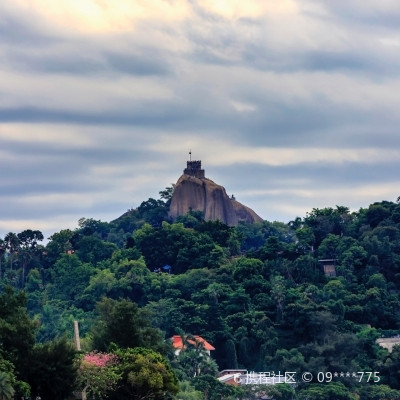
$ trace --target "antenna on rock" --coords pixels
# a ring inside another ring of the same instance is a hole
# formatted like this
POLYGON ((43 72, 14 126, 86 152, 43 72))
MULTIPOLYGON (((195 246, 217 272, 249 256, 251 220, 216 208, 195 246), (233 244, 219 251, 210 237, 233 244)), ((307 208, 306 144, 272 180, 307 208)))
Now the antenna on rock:
POLYGON ((189 154, 190 160, 191 162, 191 157, 192 153, 190 148, 189 154))

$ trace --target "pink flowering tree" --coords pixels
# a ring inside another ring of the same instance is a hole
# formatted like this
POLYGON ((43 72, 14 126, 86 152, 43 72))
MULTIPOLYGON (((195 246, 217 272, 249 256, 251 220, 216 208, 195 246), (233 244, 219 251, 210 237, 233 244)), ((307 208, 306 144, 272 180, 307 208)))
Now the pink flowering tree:
POLYGON ((121 378, 121 374, 118 370, 118 357, 113 354, 96 352, 92 352, 84 355, 80 360, 78 372, 78 383, 82 390, 83 394, 92 400, 101 400, 107 398, 108 393, 116 389, 118 383, 121 378))

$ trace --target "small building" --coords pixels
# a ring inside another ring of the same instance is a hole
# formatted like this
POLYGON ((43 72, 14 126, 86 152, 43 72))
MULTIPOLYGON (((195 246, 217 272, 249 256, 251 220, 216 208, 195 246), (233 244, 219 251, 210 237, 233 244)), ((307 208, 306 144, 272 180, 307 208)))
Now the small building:
POLYGON ((243 370, 227 370, 221 371, 218 378, 217 378, 220 382, 236 386, 247 385, 274 385, 284 383, 292 384, 296 384, 296 372, 288 372, 282 373, 279 371, 278 373, 272 372, 259 372, 243 370))
POLYGON ((227 384, 234 385, 232 386, 237 386, 239 385, 241 381, 241 377, 247 373, 247 370, 243 369, 227 369, 220 372, 219 371, 218 377, 217 379, 221 382, 227 384))
POLYGON ((192 176, 197 178, 204 179, 205 177, 205 173, 204 169, 201 168, 201 160, 195 161, 189 160, 191 161, 187 161, 187 168, 182 172, 186 175, 192 176))
POLYGON ((382 347, 386 349, 390 352, 392 352, 394 346, 396 345, 400 345, 400 336, 396 336, 398 337, 380 338, 379 337, 376 341, 377 344, 382 347))
POLYGON ((199 344, 200 343, 203 347, 206 352, 209 356, 211 355, 210 351, 216 350, 215 349, 211 344, 201 337, 197 335, 190 336, 186 337, 183 342, 181 335, 174 335, 171 339, 172 343, 172 347, 173 346, 175 350, 174 352, 177 357, 180 353, 183 348, 187 347, 184 341, 191 345, 195 346, 199 344))
POLYGON ((322 267, 325 276, 332 277, 336 277, 336 271, 335 264, 337 260, 338 259, 320 259, 322 260, 318 260, 318 261, 322 267))

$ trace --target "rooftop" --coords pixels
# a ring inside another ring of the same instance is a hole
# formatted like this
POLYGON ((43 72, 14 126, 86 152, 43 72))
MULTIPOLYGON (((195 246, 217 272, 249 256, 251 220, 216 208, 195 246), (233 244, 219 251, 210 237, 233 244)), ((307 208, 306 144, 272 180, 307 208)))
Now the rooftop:
MULTIPOLYGON (((197 342, 198 343, 201 343, 203 346, 205 350, 215 350, 215 348, 203 338, 197 335, 193 335, 194 339, 195 340, 188 338, 186 339, 188 343, 195 346, 197 342)), ((172 344, 174 348, 179 349, 183 349, 185 346, 180 335, 174 335, 172 338, 172 344)))

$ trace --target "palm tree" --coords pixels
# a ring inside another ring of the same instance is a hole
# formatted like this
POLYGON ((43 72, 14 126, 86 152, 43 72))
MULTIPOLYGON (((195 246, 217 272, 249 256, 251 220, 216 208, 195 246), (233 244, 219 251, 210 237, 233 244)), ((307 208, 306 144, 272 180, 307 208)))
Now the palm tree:
POLYGON ((19 256, 22 262, 22 270, 21 285, 23 288, 25 284, 26 270, 29 263, 37 253, 37 247, 38 241, 42 241, 44 237, 42 233, 37 230, 33 231, 29 229, 17 234, 17 238, 19 243, 18 245, 19 249, 19 256))
POLYGON ((0 280, 2 277, 2 262, 3 254, 4 256, 6 250, 6 246, 4 240, 0 239, 0 280))
POLYGON ((9 251, 10 255, 10 268, 12 271, 13 267, 13 260, 14 254, 18 253, 19 241, 18 236, 14 233, 13 232, 9 232, 4 238, 4 242, 6 246, 6 247, 9 251))
POLYGON ((189 334, 185 334, 182 330, 178 330, 182 340, 183 347, 176 361, 179 366, 184 370, 187 376, 191 378, 204 374, 217 375, 218 367, 215 361, 209 357, 209 355, 204 347, 204 343, 193 335, 189 334))
POLYGON ((8 374, 4 372, 0 372, 0 400, 11 400, 13 397, 15 392, 12 386, 9 375, 8 374))

